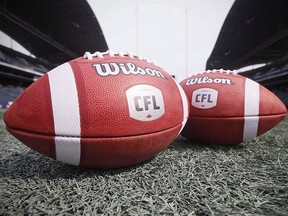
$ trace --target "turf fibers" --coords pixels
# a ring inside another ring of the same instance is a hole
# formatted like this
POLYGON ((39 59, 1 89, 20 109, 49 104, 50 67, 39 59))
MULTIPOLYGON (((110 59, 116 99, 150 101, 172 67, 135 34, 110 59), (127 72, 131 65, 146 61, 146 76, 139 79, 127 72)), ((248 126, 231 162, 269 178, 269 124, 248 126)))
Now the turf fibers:
POLYGON ((6 131, 4 122, 0 119, 0 215, 248 215, 288 215, 288 118, 273 129, 265 134, 251 141, 234 146, 203 145, 191 142, 180 136, 165 150, 152 159, 136 166, 113 170, 106 170, 86 169, 68 165, 55 161, 29 149, 18 141, 6 131))

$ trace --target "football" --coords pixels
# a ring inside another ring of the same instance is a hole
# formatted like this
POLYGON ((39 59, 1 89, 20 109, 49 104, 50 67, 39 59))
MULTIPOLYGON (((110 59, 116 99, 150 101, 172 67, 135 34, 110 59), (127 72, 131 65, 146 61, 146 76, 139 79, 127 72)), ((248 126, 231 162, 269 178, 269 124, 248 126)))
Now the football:
POLYGON ((15 101, 5 113, 4 120, 8 131, 28 147, 49 157, 69 164, 86 167, 103 168, 114 168, 133 165, 151 158, 164 149, 177 137, 187 121, 189 109, 187 98, 182 88, 167 72, 148 60, 127 52, 116 52, 108 51, 91 53, 86 52, 83 57, 76 58, 57 67, 46 74, 27 88, 15 101))
POLYGON ((286 107, 274 94, 267 89, 256 82, 242 76, 233 71, 225 70, 220 70, 206 71, 192 76, 181 81, 180 84, 183 88, 188 98, 190 109, 190 114, 187 123, 182 132, 181 135, 196 142, 211 144, 236 144, 247 141, 264 133, 276 126, 286 115, 286 107))

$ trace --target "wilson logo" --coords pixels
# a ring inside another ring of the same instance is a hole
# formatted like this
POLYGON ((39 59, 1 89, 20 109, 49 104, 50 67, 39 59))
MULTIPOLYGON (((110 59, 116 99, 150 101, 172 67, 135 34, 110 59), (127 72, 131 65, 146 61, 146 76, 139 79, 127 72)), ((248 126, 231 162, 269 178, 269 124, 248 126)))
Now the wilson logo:
POLYGON ((207 76, 205 76, 205 77, 189 79, 186 82, 187 87, 188 85, 201 84, 211 83, 220 84, 226 84, 231 85, 232 83, 231 79, 225 78, 211 78, 207 76))
POLYGON ((164 102, 162 92, 157 88, 153 86, 147 85, 137 85, 130 88, 126 91, 126 95, 129 109, 129 114, 131 118, 142 121, 151 121, 157 119, 162 116, 165 112, 164 102))
POLYGON ((148 68, 142 68, 132 63, 119 63, 121 64, 113 63, 104 63, 102 64, 94 64, 92 65, 95 69, 98 75, 105 77, 108 76, 115 76, 122 72, 123 74, 128 75, 148 75, 166 79, 166 78, 160 71, 148 68))

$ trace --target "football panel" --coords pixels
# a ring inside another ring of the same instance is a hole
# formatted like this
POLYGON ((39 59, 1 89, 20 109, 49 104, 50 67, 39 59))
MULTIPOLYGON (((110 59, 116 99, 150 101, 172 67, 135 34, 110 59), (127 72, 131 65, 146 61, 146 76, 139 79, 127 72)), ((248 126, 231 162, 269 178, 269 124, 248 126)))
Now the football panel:
POLYGON ((55 140, 53 136, 50 136, 38 134, 34 134, 17 130, 7 127, 6 126, 7 131, 8 131, 20 141, 30 148, 36 151, 53 159, 56 159, 55 150, 55 140))
POLYGON ((52 108, 51 99, 49 88, 48 76, 46 74, 27 88, 14 102, 7 110, 4 115, 4 122, 8 127, 24 131, 45 134, 54 134, 54 128, 52 108))
POLYGON ((273 93, 264 87, 262 86, 260 86, 260 106, 259 115, 267 116, 268 115, 282 114, 286 114, 287 110, 283 102, 273 93))
POLYGON ((77 59, 70 62, 74 72, 78 93, 81 122, 81 136, 96 137, 102 137, 134 135, 145 133, 152 133, 156 131, 161 131, 179 124, 183 121, 183 109, 179 106, 174 106, 175 103, 182 103, 181 95, 172 77, 160 68, 137 59, 117 58, 106 58, 100 61, 103 65, 113 64, 113 68, 122 66, 129 63, 136 65, 142 68, 149 68, 160 71, 165 78, 156 76, 137 74, 124 74, 119 68, 119 73, 115 75, 100 76, 95 68, 100 62, 90 61, 81 61, 77 59), (144 121, 137 119, 137 115, 146 112, 148 118, 153 117, 159 110, 163 112, 158 119, 144 121), (128 103, 129 100, 132 101, 132 106, 139 108, 132 110, 128 103), (145 89, 139 90, 140 86, 149 86, 145 89), (154 89, 159 89, 158 94, 154 89))
MULTIPOLYGON (((162 79, 166 81, 155 82, 155 77, 148 76, 144 79, 141 74, 138 79, 131 79, 131 76, 123 75, 121 79, 127 84, 128 88, 135 85, 135 80, 139 83, 157 84, 157 87, 162 90, 165 106, 165 115, 153 121, 147 122, 136 121, 129 117, 124 116, 122 112, 128 113, 128 108, 125 92, 119 85, 119 79, 111 77, 102 81, 102 86, 97 87, 99 76, 96 80, 91 79, 96 72, 91 70, 93 69, 91 62, 86 64, 86 68, 82 72, 83 66, 78 63, 73 64, 73 71, 69 63, 63 64, 54 69, 34 83, 21 95, 7 111, 4 117, 5 122, 9 127, 29 132, 33 132, 43 134, 70 136, 87 136, 101 137, 112 136, 131 135, 160 131, 167 128, 172 127, 183 121, 183 110, 173 104, 176 103, 181 103, 181 96, 171 76, 167 74, 165 79, 157 77, 156 79, 162 79), (113 83, 119 93, 121 88, 121 96, 115 92, 116 98, 106 97, 102 97, 103 94, 111 94, 110 88, 113 83), (75 93, 75 82, 80 91, 75 93), (68 73, 69 80, 65 78, 68 73), (74 91, 70 91, 71 85, 74 91), (83 74, 88 75, 85 79, 83 74), (123 105, 118 104, 119 100, 123 105), (74 78, 74 68, 76 72, 74 78), (174 97, 170 97, 173 92, 174 97)), ((157 100, 156 102, 151 98, 148 105, 158 107, 157 100), (150 103, 155 102, 155 104, 150 103)), ((147 67, 151 64, 146 63, 147 67)), ((166 72, 163 71, 164 76, 166 72)), ((139 60, 140 63, 144 63, 139 60)))
POLYGON ((80 165, 85 167, 108 168, 115 168, 133 165, 138 163, 149 159, 153 157, 172 143, 177 136, 180 130, 182 125, 177 126, 160 132, 127 137, 101 139, 81 138, 82 147, 81 160, 80 165))
POLYGON ((222 73, 204 73, 198 75, 192 76, 184 80, 180 83, 186 94, 190 103, 190 116, 195 116, 199 117, 203 116, 208 117, 227 117, 244 116, 245 96, 245 78, 241 76, 237 75, 228 74, 222 73), (194 84, 195 80, 199 82, 194 84))
POLYGON ((216 112, 218 117, 228 116, 226 117, 245 116, 266 115, 281 114, 286 113, 286 106, 270 91, 256 82, 240 75, 235 75, 215 72, 217 73, 205 73, 193 76, 182 81, 181 85, 184 89, 191 103, 190 103, 193 116, 209 116, 213 117, 216 112), (213 97, 209 93, 205 94, 200 91, 204 87, 209 89, 210 88, 218 91, 218 100, 214 101, 216 106, 209 109, 195 108, 194 102, 197 106, 197 102, 202 103, 213 102, 213 97), (217 80, 226 79, 230 81, 225 84, 217 83, 219 84, 211 83, 206 83, 210 81, 207 78, 217 80), (186 83, 192 83, 196 81, 201 82, 186 86, 186 83), (233 109, 225 109, 225 107, 230 107, 233 106, 233 109), (227 83, 231 83, 231 85, 227 84, 227 83))
POLYGON ((244 118, 210 118, 192 117, 190 116, 181 134, 185 137, 190 139, 195 142, 211 144, 233 144, 242 143, 243 139, 244 118))
POLYGON ((274 115, 264 116, 260 116, 259 119, 258 134, 257 134, 258 136, 270 130, 278 124, 286 117, 286 113, 284 114, 274 115))
POLYGON ((235 144, 243 142, 248 141, 256 137, 261 135, 274 127, 285 118, 286 114, 263 116, 235 117, 236 118, 208 118, 190 117, 188 121, 181 134, 186 137, 197 142, 203 143, 218 144, 235 144))

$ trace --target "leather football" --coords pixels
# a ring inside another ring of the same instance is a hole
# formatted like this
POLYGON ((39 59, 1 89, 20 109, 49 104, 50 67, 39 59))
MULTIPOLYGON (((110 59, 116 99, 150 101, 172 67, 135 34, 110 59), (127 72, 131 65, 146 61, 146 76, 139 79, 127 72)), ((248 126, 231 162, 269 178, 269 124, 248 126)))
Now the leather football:
POLYGON ((70 164, 79 166, 101 168, 113 168, 133 165, 151 158, 169 145, 177 137, 187 120, 189 111, 187 99, 183 90, 169 74, 152 62, 130 53, 125 53, 108 51, 92 53, 86 52, 83 57, 77 58, 63 64, 50 71, 26 89, 16 100, 5 113, 4 118, 8 131, 26 145, 32 149, 54 159, 70 164))
POLYGON ((190 109, 190 114, 186 125, 182 132, 183 136, 199 143, 218 144, 236 144, 250 140, 268 131, 278 124, 286 115, 286 107, 273 93, 258 83, 251 80, 232 71, 220 70, 213 70, 197 74, 183 80, 180 84, 183 88, 188 98, 190 109))

